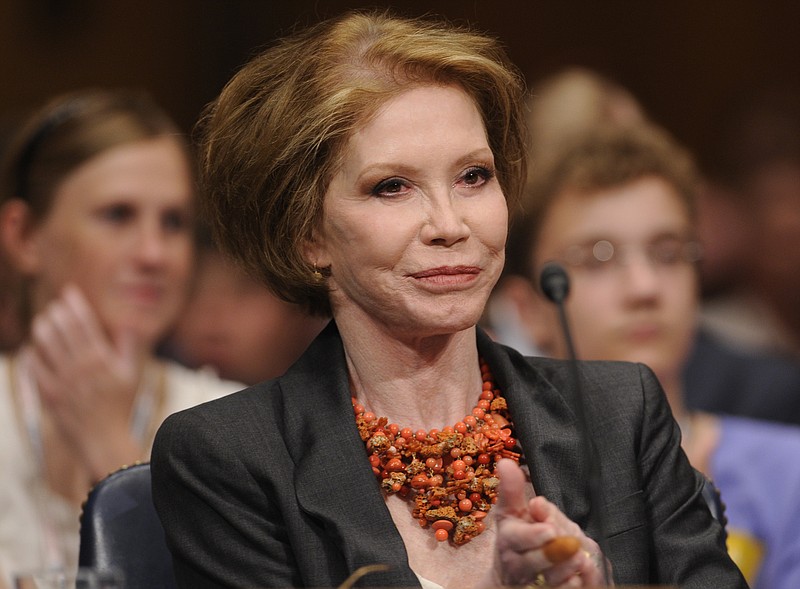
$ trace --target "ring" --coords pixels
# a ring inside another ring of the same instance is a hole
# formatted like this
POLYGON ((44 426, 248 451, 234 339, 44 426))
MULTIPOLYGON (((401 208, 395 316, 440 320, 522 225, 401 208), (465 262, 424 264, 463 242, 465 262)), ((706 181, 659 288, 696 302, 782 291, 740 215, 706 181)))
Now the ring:
POLYGON ((586 550, 582 550, 585 555, 598 569, 603 570, 603 566, 602 553, 598 552, 593 554, 586 550))
POLYGON ((548 587, 547 582, 543 573, 538 573, 533 583, 530 587, 548 587))
MULTIPOLYGON (((531 589, 538 587, 549 587, 545 577, 543 573, 538 573, 532 584, 527 587, 531 589)), ((600 567, 599 558, 599 554, 594 555, 586 550, 582 550, 583 554, 592 562, 599 568, 600 567)), ((580 570, 575 573, 576 576, 580 576, 580 570)))

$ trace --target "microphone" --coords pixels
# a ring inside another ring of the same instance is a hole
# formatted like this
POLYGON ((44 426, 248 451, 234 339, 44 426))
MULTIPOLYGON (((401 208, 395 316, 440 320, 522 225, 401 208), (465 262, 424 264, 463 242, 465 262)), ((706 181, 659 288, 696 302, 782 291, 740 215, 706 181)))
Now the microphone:
POLYGON ((589 475, 588 479, 590 507, 597 506, 598 534, 597 541, 602 553, 600 563, 605 585, 609 585, 611 581, 606 553, 605 522, 603 492, 600 478, 598 454, 590 435, 589 425, 584 407, 584 401, 579 374, 577 357, 574 346, 565 306, 570 289, 569 277, 563 266, 555 262, 549 262, 542 268, 539 278, 539 287, 544 296, 557 306, 559 317, 568 355, 570 383, 576 394, 575 409, 581 429, 581 442, 585 455, 589 457, 589 475))
POLYGON ((568 275, 564 269, 560 264, 551 261, 542 268, 540 276, 540 288, 547 298, 552 302, 560 306, 564 303, 568 296, 570 287, 568 275))
POLYGON ((568 274, 561 264, 554 262, 549 262, 541 270, 539 283, 542 293, 557 306, 560 321, 567 348, 568 357, 571 363, 571 370, 574 380, 573 384, 578 392, 580 385, 577 375, 576 355, 566 313, 565 302, 569 294, 570 286, 568 274))

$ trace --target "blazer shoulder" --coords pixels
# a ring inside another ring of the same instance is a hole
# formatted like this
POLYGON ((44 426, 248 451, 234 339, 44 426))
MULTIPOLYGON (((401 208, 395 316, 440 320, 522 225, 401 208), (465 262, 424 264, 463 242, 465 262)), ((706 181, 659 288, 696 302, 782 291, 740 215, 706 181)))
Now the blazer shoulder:
POLYGON ((594 398, 607 398, 611 404, 628 403, 635 399, 653 395, 664 396, 658 381, 651 369, 644 364, 620 361, 575 361, 536 356, 524 356, 514 349, 491 340, 487 335, 479 331, 478 336, 479 349, 498 376, 506 385, 520 381, 528 388, 538 388, 553 389, 569 403, 573 403, 578 393, 594 398), (581 377, 577 387, 575 381, 575 371, 581 377))
POLYGON ((585 390, 593 390, 611 387, 616 391, 629 388, 636 390, 655 387, 659 388, 657 377, 646 364, 622 361, 593 361, 579 360, 574 363, 570 361, 543 357, 524 357, 524 361, 530 368, 538 373, 560 389, 572 389, 573 365, 580 377, 580 385, 585 390))

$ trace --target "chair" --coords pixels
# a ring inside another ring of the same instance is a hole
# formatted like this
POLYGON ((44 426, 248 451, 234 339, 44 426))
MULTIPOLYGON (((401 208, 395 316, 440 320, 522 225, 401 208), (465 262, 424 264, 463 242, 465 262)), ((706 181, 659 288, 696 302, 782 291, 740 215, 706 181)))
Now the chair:
POLYGON ((710 478, 702 474, 704 483, 701 493, 707 504, 712 515, 722 526, 724 538, 727 540, 727 517, 725 511, 726 507, 719 490, 710 478))
POLYGON ((79 566, 100 569, 113 569, 123 574, 126 589, 173 589, 177 586, 173 575, 171 555, 166 545, 164 532, 152 501, 150 463, 140 463, 114 472, 100 482, 91 490, 83 507, 80 530, 79 566))

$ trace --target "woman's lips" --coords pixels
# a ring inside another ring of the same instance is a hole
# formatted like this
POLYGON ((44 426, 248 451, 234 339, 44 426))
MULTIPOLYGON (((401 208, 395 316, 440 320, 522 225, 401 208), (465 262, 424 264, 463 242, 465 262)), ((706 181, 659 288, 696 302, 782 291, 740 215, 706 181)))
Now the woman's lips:
POLYGON ((480 273, 480 268, 473 266, 447 266, 443 267, 433 268, 410 274, 411 277, 425 284, 430 285, 453 286, 464 285, 472 283, 480 273))
POLYGON ((124 291, 129 300, 138 304, 153 305, 160 303, 163 299, 164 294, 164 290, 162 287, 154 285, 130 285, 124 288, 124 291))
POLYGON ((425 278, 434 276, 445 275, 450 276, 464 274, 470 274, 474 275, 480 273, 480 268, 473 266, 446 266, 424 270, 410 275, 415 278, 425 278))

